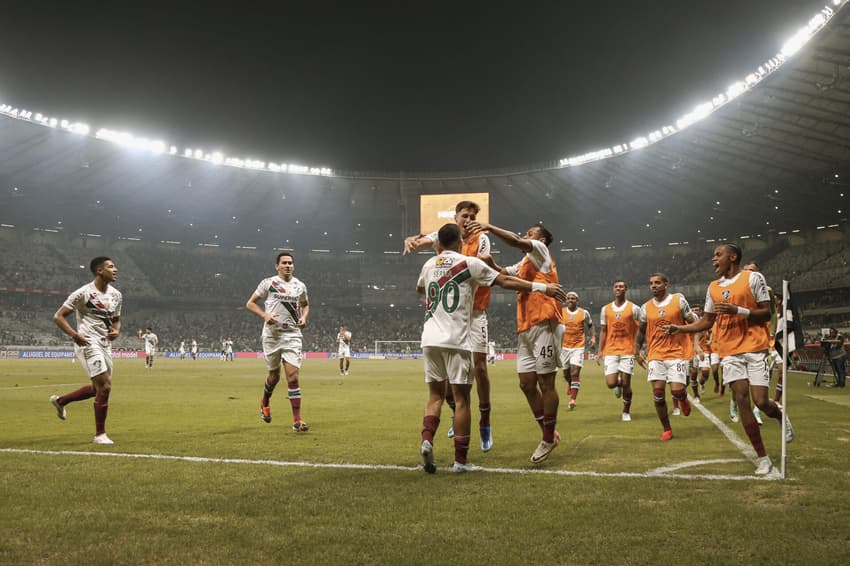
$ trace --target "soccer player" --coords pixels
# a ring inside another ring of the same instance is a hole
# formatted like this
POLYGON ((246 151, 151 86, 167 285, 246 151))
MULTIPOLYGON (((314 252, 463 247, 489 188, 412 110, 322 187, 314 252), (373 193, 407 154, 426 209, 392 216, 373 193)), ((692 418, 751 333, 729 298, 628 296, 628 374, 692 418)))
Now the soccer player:
POLYGON ((292 427, 295 432, 307 432, 309 427, 301 418, 301 392, 299 382, 299 373, 302 357, 302 328, 306 327, 309 314, 309 305, 306 285, 294 276, 294 256, 288 252, 280 252, 277 257, 275 264, 277 275, 263 279, 246 304, 247 309, 265 321, 262 332, 262 344, 268 371, 261 403, 261 419, 267 423, 271 423, 270 399, 281 377, 281 365, 283 365, 294 422, 292 427), (259 301, 264 301, 265 309, 259 306, 259 301))
MULTIPOLYGON (((750 395, 765 415, 776 419, 782 426, 782 410, 768 397, 769 377, 767 359, 769 349, 768 330, 764 323, 770 320, 771 302, 766 283, 761 273, 740 269, 742 254, 741 248, 732 242, 716 246, 711 261, 719 278, 711 282, 706 295, 705 316, 695 323, 684 325, 669 325, 664 331, 671 336, 683 333, 704 331, 716 324, 713 337, 713 346, 720 356, 724 383, 728 384, 734 396, 742 424, 758 456, 756 475, 765 475, 771 472, 773 465, 765 450, 760 431, 750 405, 750 395)), ((786 441, 793 441, 794 433, 790 421, 786 419, 786 441)))
POLYGON ((340 375, 349 375, 349 369, 351 357, 351 352, 350 345, 352 337, 352 334, 343 323, 340 327, 336 340, 338 348, 338 352, 340 375))
MULTIPOLYGON (((490 302, 490 286, 479 286, 474 297, 472 327, 471 334, 475 380, 479 403, 479 430, 481 451, 487 452, 493 448, 493 440, 491 419, 491 387, 487 365, 488 341, 488 323, 486 310, 490 302)), ((461 231, 462 243, 461 254, 472 257, 489 257, 491 248, 489 237, 482 231, 469 229, 469 223, 476 221, 480 209, 479 205, 471 201, 461 201, 456 204, 454 221, 461 231)), ((409 254, 416 250, 433 247, 439 252, 438 234, 436 232, 426 235, 417 235, 406 238, 404 242, 404 255, 409 254)), ((446 401, 454 412, 454 402, 449 394, 446 401)), ((449 430, 449 438, 454 431, 452 426, 449 430)))
POLYGON ((107 416, 113 366, 111 344, 120 334, 120 318, 122 303, 122 294, 110 284, 116 280, 118 271, 113 261, 109 257, 100 256, 91 260, 90 269, 94 276, 93 281, 72 292, 53 317, 55 324, 74 341, 76 357, 89 376, 91 383, 63 396, 52 395, 50 401, 62 421, 67 418, 65 406, 69 403, 94 397, 94 416, 96 433, 93 440, 95 444, 112 445, 113 441, 107 436, 105 425, 107 416), (73 329, 66 318, 74 312, 78 329, 73 329))
POLYGON ((663 331, 668 325, 696 320, 685 297, 681 294, 668 292, 669 281, 666 275, 654 272, 649 278, 650 288, 653 298, 642 305, 639 316, 639 326, 634 351, 637 363, 648 370, 648 380, 652 387, 654 404, 663 429, 660 439, 668 442, 673 436, 668 414, 666 399, 666 385, 670 384, 672 398, 679 402, 682 413, 687 417, 692 410, 686 392, 688 363, 693 354, 689 350, 687 342, 692 339, 685 336, 670 336, 663 331), (640 352, 646 341, 646 357, 640 352))
POLYGON ((191 345, 191 354, 192 360, 196 360, 197 359, 198 351, 198 344, 196 340, 192 338, 191 345))
POLYGON ((224 342, 224 350, 225 358, 224 356, 225 361, 229 361, 234 362, 233 345, 233 341, 229 336, 224 342))
POLYGON ((621 420, 626 422, 631 421, 630 408, 633 396, 631 380, 635 364, 635 345, 641 308, 626 298, 628 288, 625 281, 618 280, 613 283, 614 301, 602 307, 600 314, 600 331, 598 365, 603 359, 606 384, 609 389, 613 389, 615 397, 622 397, 623 405, 621 420))
POLYGON ((566 296, 566 305, 563 309, 563 319, 565 327, 561 353, 561 362, 564 378, 568 383, 567 395, 569 399, 568 409, 572 411, 575 407, 580 386, 580 373, 583 366, 587 339, 589 335, 591 347, 595 346, 596 340, 591 315, 586 309, 578 307, 578 294, 574 291, 569 291, 566 296))
POLYGON ((496 361, 496 345, 495 341, 488 341, 488 349, 487 356, 488 362, 492 365, 494 365, 496 361))
POLYGON ((452 223, 443 226, 438 232, 438 241, 443 251, 426 262, 421 271, 417 284, 417 292, 426 296, 426 312, 421 341, 425 368, 425 379, 430 393, 424 412, 420 451, 424 470, 429 473, 435 473, 433 442, 439 423, 442 405, 446 394, 446 380, 453 390, 456 405, 453 472, 466 472, 476 468, 467 462, 470 436, 471 418, 469 404, 472 382, 471 321, 473 316, 475 287, 496 285, 526 293, 536 292, 551 297, 566 299, 558 283, 534 283, 500 273, 478 258, 461 254, 461 229, 452 223))
MULTIPOLYGON (((530 458, 532 463, 538 464, 546 460, 559 441, 556 425, 559 400, 555 380, 560 361, 560 352, 564 330, 561 305, 557 300, 539 293, 520 293, 517 298, 517 327, 518 335, 517 368, 520 386, 535 418, 542 430, 542 440, 530 458)), ((522 250, 526 255, 519 263, 506 268, 500 268, 502 272, 539 284, 558 284, 558 272, 548 248, 554 236, 541 223, 530 227, 523 238, 503 228, 475 221, 467 225, 470 231, 489 231, 510 246, 522 250)), ((497 267, 494 262, 489 258, 492 267, 497 267)))
POLYGON ((154 359, 158 343, 158 337, 153 331, 151 327, 147 327, 141 336, 144 342, 144 345, 146 357, 145 365, 146 369, 152 369, 154 359))
POLYGON ((181 340, 179 347, 179 355, 181 360, 185 359, 186 351, 185 340, 181 340))

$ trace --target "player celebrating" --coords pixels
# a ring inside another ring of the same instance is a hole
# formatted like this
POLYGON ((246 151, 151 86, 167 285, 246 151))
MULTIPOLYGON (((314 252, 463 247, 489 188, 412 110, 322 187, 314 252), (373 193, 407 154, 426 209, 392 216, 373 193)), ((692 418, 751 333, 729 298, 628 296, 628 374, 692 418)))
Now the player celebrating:
MULTIPOLYGON (((487 364, 488 342, 488 323, 486 310, 490 301, 490 286, 480 286, 476 291, 473 307, 473 318, 471 332, 474 372, 480 412, 479 429, 481 450, 486 452, 492 449, 493 443, 492 427, 490 419, 491 413, 491 403, 490 394, 491 388, 487 364)), ((469 223, 476 221, 480 209, 479 205, 471 201, 461 201, 456 205, 454 221, 461 231, 462 241, 461 254, 472 257, 489 257, 491 247, 489 237, 482 231, 469 229, 469 223)), ((403 253, 406 255, 416 250, 433 247, 440 252, 437 231, 428 235, 411 236, 405 239, 403 253)), ((449 393, 446 401, 454 411, 454 402, 449 393)), ((453 426, 449 430, 449 438, 453 433, 453 426)))
POLYGON ((91 379, 90 384, 63 396, 52 395, 50 401, 62 421, 67 418, 65 404, 94 397, 94 413, 96 433, 93 440, 95 444, 112 445, 113 441, 106 434, 105 425, 111 388, 112 358, 111 344, 120 334, 120 318, 122 303, 122 294, 110 284, 116 280, 118 269, 109 257, 99 256, 90 261, 90 269, 94 276, 94 280, 73 292, 56 312, 53 319, 57 326, 74 340, 76 357, 91 379), (73 329, 66 318, 74 311, 78 329, 73 329))
MULTIPOLYGON (((735 243, 726 243, 715 247, 712 263, 719 278, 711 282, 706 295, 705 316, 693 324, 668 326, 664 331, 669 335, 704 331, 716 324, 712 340, 714 348, 720 356, 724 383, 728 384, 734 396, 742 424, 758 456, 756 475, 765 475, 771 472, 773 465, 765 449, 759 428, 750 405, 750 395, 764 414, 775 419, 782 425, 782 410, 768 396, 769 376, 767 359, 770 346, 766 324, 771 316, 771 300, 763 274, 739 268, 743 252, 735 243)), ((794 433, 790 421, 786 418, 786 441, 793 441, 794 433)))
MULTIPOLYGON (((542 440, 531 456, 531 462, 535 464, 543 462, 557 445, 559 438, 556 431, 557 414, 559 402, 555 379, 560 362, 560 350, 564 331, 561 306, 559 302, 539 293, 518 293, 517 304, 517 327, 518 335, 517 368, 520 385, 535 418, 542 430, 542 440)), ((510 231, 485 223, 473 222, 467 225, 470 231, 490 231, 509 245, 525 252, 525 257, 515 265, 501 269, 505 273, 542 285, 558 283, 557 269, 548 248, 552 241, 552 233, 540 223, 529 228, 523 239, 510 231)))
POLYGON ((292 427, 295 432, 305 432, 310 428, 301 418, 301 392, 299 384, 299 373, 302 357, 302 329, 306 326, 309 313, 309 306, 306 285, 293 276, 294 268, 294 256, 288 252, 280 252, 277 257, 275 264, 278 274, 262 280, 246 304, 247 309, 265 321, 262 332, 262 345, 268 369, 268 374, 261 403, 261 417, 264 422, 271 423, 271 415, 269 401, 281 376, 281 364, 283 365, 294 422, 292 427), (260 300, 265 302, 265 310, 259 306, 260 300))
POLYGON ((686 390, 688 361, 694 355, 689 350, 687 342, 690 338, 683 336, 672 336, 665 333, 664 329, 671 324, 696 320, 687 301, 682 294, 668 292, 669 279, 662 272, 650 275, 650 289, 653 297, 641 307, 639 317, 639 327, 634 352, 638 363, 643 367, 648 369, 648 380, 652 386, 655 408, 663 429, 660 439, 665 442, 673 438, 666 402, 666 384, 670 384, 672 397, 679 402, 683 415, 689 416, 691 409, 686 390), (645 357, 640 353, 645 341, 647 353, 645 357))
POLYGON ((613 389, 615 397, 622 397, 623 405, 621 421, 631 421, 630 408, 633 396, 631 380, 635 364, 635 345, 641 308, 626 298, 628 286, 625 281, 618 280, 613 283, 614 301, 602 307, 600 314, 600 331, 598 365, 602 357, 603 363, 607 388, 613 389))
POLYGON ((147 327, 141 337, 143 339, 146 357, 145 365, 146 369, 152 369, 154 359, 158 343, 158 337, 153 331, 151 327, 147 327))
POLYGON ((496 285, 523 292, 538 292, 557 299, 566 298, 558 283, 533 283, 504 274, 489 267, 480 259, 460 254, 461 246, 461 229, 455 224, 446 224, 438 232, 438 241, 443 251, 439 255, 428 260, 422 268, 417 284, 417 292, 426 295, 426 311, 422 337, 425 379, 429 389, 429 396, 423 419, 422 442, 420 449, 424 470, 430 474, 436 471, 433 452, 433 439, 439 424, 441 410, 446 391, 446 380, 453 390, 456 405, 454 442, 455 456, 452 472, 465 472, 476 468, 467 462, 471 420, 469 405, 472 376, 470 325, 472 319, 475 285, 496 285))
POLYGON ((347 328, 345 324, 340 325, 339 333, 336 338, 336 342, 338 347, 338 352, 340 375, 349 375, 349 369, 351 357, 351 352, 350 345, 352 337, 352 333, 347 328))
POLYGON ((566 305, 563 309, 563 317, 565 328, 561 353, 561 364, 563 368, 564 378, 569 384, 566 395, 570 398, 568 406, 569 410, 573 410, 576 406, 580 383, 580 373, 583 366, 587 339, 589 335, 591 347, 595 346, 596 340, 593 328, 593 324, 590 313, 586 309, 577 307, 579 297, 575 291, 569 291, 566 296, 566 305))

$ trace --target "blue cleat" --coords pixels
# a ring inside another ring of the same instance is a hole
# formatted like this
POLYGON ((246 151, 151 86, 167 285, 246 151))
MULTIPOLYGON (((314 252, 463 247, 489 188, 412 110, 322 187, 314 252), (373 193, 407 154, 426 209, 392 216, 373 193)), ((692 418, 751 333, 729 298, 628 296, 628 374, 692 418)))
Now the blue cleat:
POLYGON ((480 434, 480 438, 481 448, 482 452, 487 452, 491 450, 493 446, 493 442, 492 431, 491 426, 481 426, 479 429, 480 434))

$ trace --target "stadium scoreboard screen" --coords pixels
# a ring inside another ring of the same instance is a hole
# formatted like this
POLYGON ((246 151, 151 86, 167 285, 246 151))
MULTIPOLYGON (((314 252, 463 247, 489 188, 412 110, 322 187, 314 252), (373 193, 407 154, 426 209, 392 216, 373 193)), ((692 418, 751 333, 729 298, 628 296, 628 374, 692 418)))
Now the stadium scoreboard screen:
POLYGON ((444 224, 454 222, 455 208, 458 202, 468 200, 474 202, 481 208, 476 219, 483 222, 489 222, 489 193, 462 193, 427 195, 420 195, 420 233, 428 234, 440 229, 444 224))

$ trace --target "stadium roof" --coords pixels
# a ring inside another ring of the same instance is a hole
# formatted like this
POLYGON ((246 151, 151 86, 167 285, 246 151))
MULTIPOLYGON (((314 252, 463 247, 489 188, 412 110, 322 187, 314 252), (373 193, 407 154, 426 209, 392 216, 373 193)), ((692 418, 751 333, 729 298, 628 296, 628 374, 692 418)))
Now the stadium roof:
POLYGON ((84 230, 115 234, 154 233, 164 238, 255 240, 291 235, 293 241, 331 239, 330 247, 363 238, 363 246, 379 245, 382 237, 397 242, 402 233, 417 231, 418 194, 469 192, 491 192, 492 222, 518 230, 538 220, 548 223, 564 246, 580 247, 758 237, 768 234, 846 223, 850 177, 850 13, 842 7, 825 28, 787 62, 748 91, 716 110, 707 118, 642 149, 572 167, 553 161, 504 170, 395 174, 337 171, 331 176, 290 175, 222 167, 215 164, 138 151, 3 116, 0 120, 0 198, 2 223, 55 227, 60 218, 73 232, 84 230))

